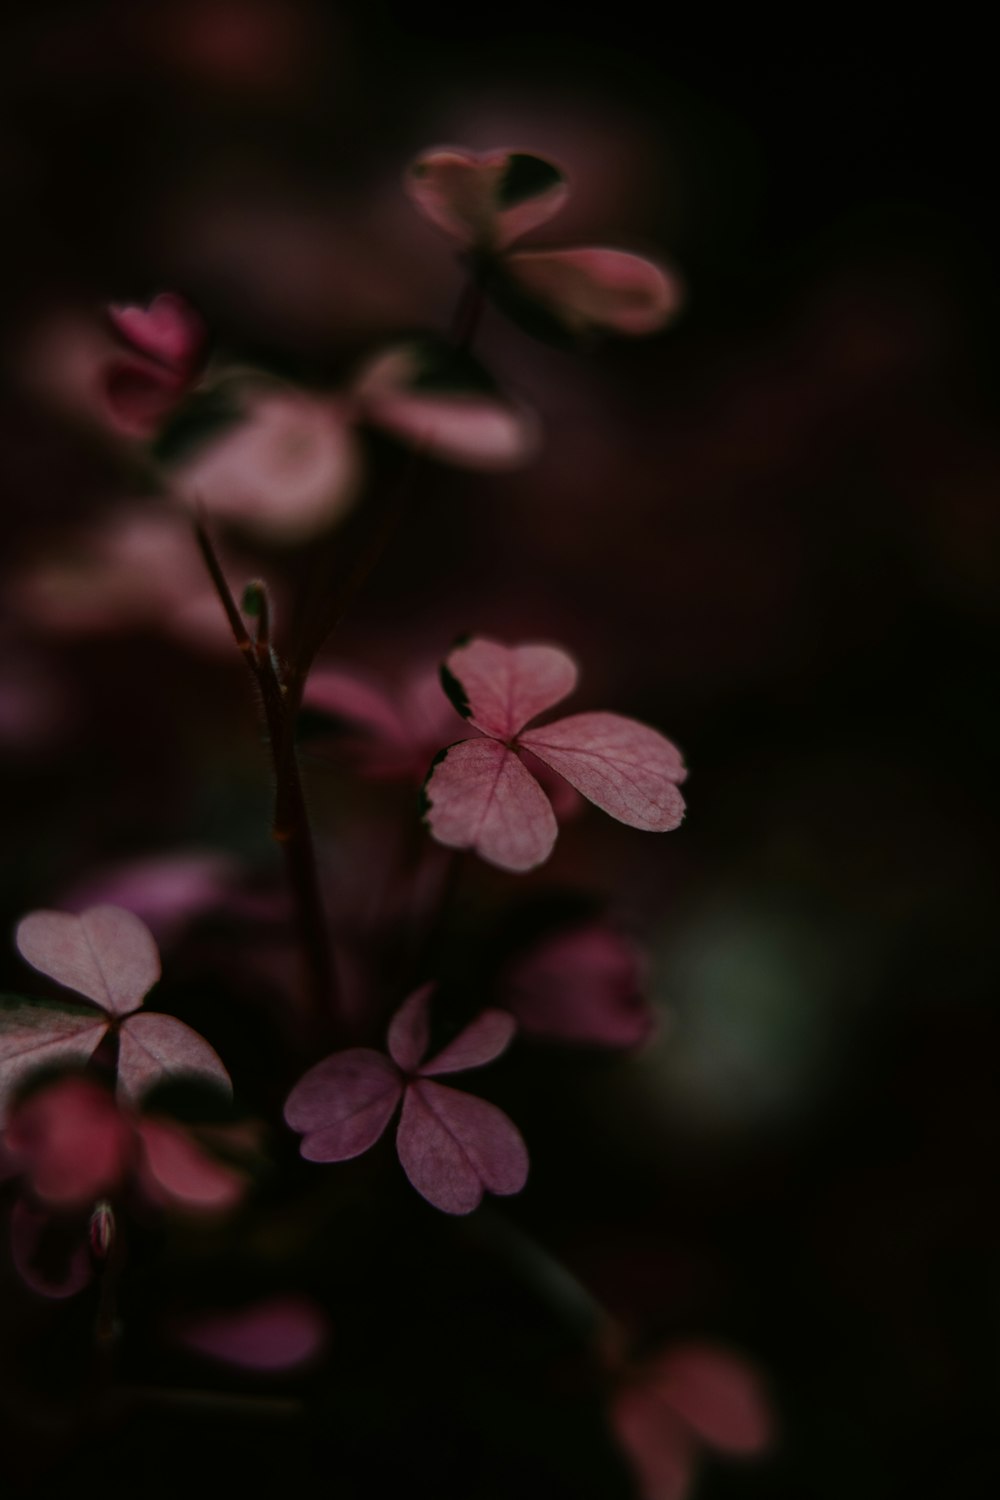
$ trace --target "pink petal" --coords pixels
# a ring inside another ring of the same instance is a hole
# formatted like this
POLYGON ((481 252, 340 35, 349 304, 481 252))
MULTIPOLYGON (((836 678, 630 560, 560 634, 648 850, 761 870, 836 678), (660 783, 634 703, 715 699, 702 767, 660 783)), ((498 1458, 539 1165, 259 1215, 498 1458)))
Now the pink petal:
POLYGON ((239 871, 237 861, 228 855, 210 851, 190 850, 132 860, 106 867, 87 877, 63 898, 68 910, 81 910, 98 903, 124 905, 146 923, 159 941, 175 936, 191 919, 222 903, 236 884, 239 871))
POLYGON ((135 348, 157 360, 169 369, 186 376, 198 365, 205 340, 205 329, 201 318, 185 300, 176 294, 161 293, 145 308, 134 305, 113 305, 108 308, 108 316, 119 334, 135 348))
POLYGON ((382 1054, 367 1048, 354 1048, 334 1054, 310 1069, 292 1090, 285 1104, 285 1118, 290 1127, 304 1135, 300 1153, 307 1159, 317 1161, 342 1161, 361 1155, 381 1136, 401 1096, 402 1082, 395 1066, 382 1054))
POLYGON ((137 1127, 144 1157, 140 1170, 140 1179, 147 1196, 154 1202, 182 1208, 211 1211, 230 1209, 239 1202, 248 1187, 248 1179, 245 1173, 224 1163, 205 1152, 184 1128, 165 1118, 142 1119, 137 1127))
POLYGON ((353 503, 360 476, 360 456, 345 413, 334 400, 311 397, 301 392, 265 389, 249 394, 242 418, 206 444, 174 470, 175 479, 182 494, 192 502, 202 503, 213 516, 241 523, 266 538, 284 542, 303 541, 336 520, 353 503))
POLYGON ((185 1319, 177 1330, 176 1340, 190 1350, 221 1363, 263 1372, 276 1372, 297 1368, 312 1361, 326 1344, 328 1333, 326 1318, 317 1305, 300 1295, 274 1296, 241 1308, 205 1314, 185 1319))
POLYGON ((66 1208, 87 1206, 118 1187, 130 1153, 131 1131, 110 1093, 83 1078, 62 1079, 29 1096, 13 1112, 6 1132, 6 1146, 26 1177, 35 1196, 52 1205, 66 1208))
POLYGON ((366 420, 437 459, 472 469, 500 470, 519 466, 529 460, 538 448, 538 425, 529 411, 497 393, 438 383, 421 385, 422 354, 418 345, 404 345, 384 352, 365 367, 354 388, 366 420))
POLYGON ((406 731, 399 714, 384 691, 352 673, 329 667, 319 667, 309 675, 303 698, 305 706, 358 726, 375 737, 395 744, 406 739, 406 731))
POLYGON ((123 908, 107 905, 93 907, 78 915, 43 910, 29 914, 19 923, 16 934, 17 947, 26 961, 39 971, 92 1000, 112 1015, 125 1015, 137 1009, 161 974, 158 950, 150 931, 140 919, 123 908))
POLYGON ((473 849, 484 859, 508 871, 523 871, 539 865, 550 855, 558 831, 551 805, 539 786, 514 753, 493 739, 466 740, 449 748, 436 763, 424 788, 425 816, 434 838, 449 847, 473 849))
POLYGON ((157 1013, 144 1013, 131 1016, 124 1022, 119 1035, 118 1084, 120 1094, 134 1100, 167 1075, 187 1075, 202 1078, 220 1086, 230 1096, 232 1092, 231 1080, 221 1060, 211 1046, 189 1026, 173 1017, 157 1013))
POLYGON ((422 1076, 435 1076, 459 1072, 485 1065, 503 1053, 509 1045, 516 1030, 516 1022, 508 1012, 488 1008, 474 1020, 439 1053, 419 1070, 422 1076))
POLYGON ((429 1003, 435 988, 434 983, 427 983, 410 995, 393 1016, 388 1032, 388 1046, 390 1055, 401 1070, 408 1073, 417 1069, 426 1053, 429 1042, 429 1003))
POLYGON ((62 1299, 72 1296, 89 1283, 94 1274, 86 1237, 76 1225, 72 1228, 31 1207, 21 1198, 13 1204, 10 1221, 11 1256, 15 1269, 31 1290, 50 1299, 62 1299))
POLYGON ((485 1189, 504 1196, 521 1191, 528 1176, 528 1156, 524 1141, 511 1120, 493 1104, 454 1089, 423 1080, 407 1087, 397 1137, 398 1156, 413 1187, 439 1210, 455 1214, 468 1214, 479 1204, 485 1189))
POLYGON ((451 651, 446 660, 443 675, 446 688, 459 711, 484 733, 501 740, 510 740, 531 719, 565 698, 577 685, 577 669, 571 658, 558 648, 546 645, 525 645, 511 648, 490 639, 477 637, 451 651))
POLYGON ((61 1064, 81 1066, 87 1062, 106 1033, 108 1024, 104 1018, 82 1007, 64 1007, 0 996, 0 1118, 8 1101, 24 1079, 40 1068, 61 1064))
POLYGON ((185 381, 157 366, 123 358, 110 360, 102 374, 101 393, 106 416, 113 426, 126 436, 145 440, 155 437, 169 415, 177 406, 186 391, 185 381))
POLYGON ((560 171, 550 163, 528 153, 505 151, 477 154, 457 148, 440 148, 423 153, 412 165, 405 180, 406 190, 421 213, 463 246, 497 249, 551 217, 564 202, 568 190, 560 171))
POLYGON ((623 823, 649 831, 666 831, 677 827, 684 815, 684 801, 675 784, 686 775, 678 749, 658 732, 634 720, 607 712, 578 714, 521 734, 518 741, 560 774, 592 802, 623 823))
POLYGON ((720 1450, 735 1454, 752 1455, 766 1451, 773 1439, 773 1419, 760 1377, 749 1362, 725 1350, 707 1345, 692 1344, 673 1348, 650 1365, 648 1376, 649 1384, 661 1401, 665 1402, 704 1440, 720 1450))
POLYGON ((654 1393, 640 1384, 624 1388, 616 1398, 611 1413, 612 1428, 636 1473, 641 1500, 684 1500, 691 1490, 695 1471, 695 1447, 690 1434, 683 1425, 654 1393))
POLYGON ((509 971, 502 990, 502 998, 526 1032, 550 1038, 616 1047, 635 1047, 649 1035, 653 1021, 651 1010, 639 993, 639 963, 631 945, 609 928, 593 925, 561 933, 539 944, 515 963, 509 971))
POLYGON ((641 257, 614 249, 585 248, 561 250, 517 251, 506 260, 508 274, 519 290, 537 301, 572 332, 607 331, 636 336, 653 333, 662 327, 679 307, 681 299, 680 283, 660 267, 641 257))

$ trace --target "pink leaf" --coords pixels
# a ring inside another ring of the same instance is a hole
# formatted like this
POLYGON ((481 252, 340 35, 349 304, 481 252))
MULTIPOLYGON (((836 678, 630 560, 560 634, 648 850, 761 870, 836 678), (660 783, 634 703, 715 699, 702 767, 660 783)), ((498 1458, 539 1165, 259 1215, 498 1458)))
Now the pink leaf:
POLYGON ((455 1073, 485 1065, 503 1053, 509 1045, 516 1030, 516 1023, 509 1013, 492 1008, 484 1011, 474 1020, 439 1053, 420 1069, 422 1077, 455 1073))
POLYGON ((113 305, 108 308, 108 316, 119 334, 135 348, 155 359, 163 366, 185 376, 197 367, 205 341, 205 329, 201 319, 185 300, 176 294, 162 293, 153 299, 148 308, 132 305, 113 305))
POLYGON ((78 1225, 70 1226, 53 1219, 50 1214, 38 1211, 19 1198, 13 1205, 10 1221, 11 1256, 15 1268, 22 1279, 37 1294, 52 1299, 63 1299, 74 1295, 90 1282, 94 1273, 85 1236, 80 1233, 78 1225))
POLYGON ((4 998, 0 998, 0 1118, 9 1099, 25 1078, 38 1069, 56 1064, 82 1065, 87 1062, 106 1033, 108 1023, 91 1009, 4 998))
POLYGON ((354 1048, 333 1055, 311 1068, 293 1089, 285 1104, 285 1118, 290 1127, 304 1135, 300 1153, 310 1161, 342 1161, 361 1155, 381 1136, 400 1098, 403 1085, 396 1067, 382 1054, 366 1048, 354 1048))
POLYGON ((400 1069, 407 1073, 414 1072, 419 1066, 426 1053, 429 1042, 429 1003, 435 987, 432 982, 422 986, 407 998, 394 1015, 388 1030, 388 1046, 390 1055, 400 1069))
POLYGON ((637 336, 653 333, 662 327, 679 307, 681 299, 679 283, 658 265, 641 257, 614 249, 585 248, 560 250, 517 251, 506 260, 507 271, 519 289, 540 303, 572 332, 582 335, 595 330, 637 336))
POLYGON ((161 974, 159 955, 152 934, 139 918, 122 908, 108 905, 93 907, 78 915, 43 910, 29 914, 17 925, 16 942, 21 955, 37 970, 92 1000, 112 1015, 125 1015, 137 1009, 161 974))
POLYGON ((175 478, 183 494, 193 502, 203 503, 213 516, 242 523, 264 537, 285 542, 303 540, 322 529, 347 510, 355 497, 360 473, 360 456, 345 414, 334 400, 317 398, 293 391, 264 389, 249 394, 242 419, 202 447, 176 469, 175 478))
POLYGON ((268 1298, 241 1308, 205 1314, 183 1320, 177 1331, 177 1341, 194 1352, 221 1363, 263 1372, 278 1372, 297 1368, 312 1361, 324 1349, 328 1334, 325 1316, 317 1305, 302 1296, 284 1295, 268 1298))
POLYGON ((627 1387, 618 1394, 611 1411, 612 1425, 619 1442, 632 1463, 637 1475, 641 1500, 685 1500, 691 1490, 695 1469, 696 1449, 689 1432, 655 1394, 640 1383, 627 1387))
POLYGON ((406 739, 406 731, 400 715, 382 689, 349 672, 330 667, 319 667, 309 675, 303 698, 305 706, 358 726, 373 736, 395 743, 406 739))
POLYGON ((114 1189, 120 1181, 130 1154, 131 1131, 110 1093, 87 1080, 73 1077, 60 1080, 32 1094, 13 1111, 6 1133, 6 1146, 26 1177, 36 1197, 58 1207, 85 1207, 114 1189))
POLYGON ((423 215, 463 246, 498 250, 526 231, 548 220, 564 202, 568 189, 559 169, 533 154, 503 150, 478 154, 448 146, 425 152, 412 165, 404 182, 412 200, 423 215))
POLYGON ((182 1127, 164 1118, 145 1118, 138 1123, 137 1132, 143 1148, 144 1160, 140 1168, 140 1179, 147 1195, 152 1201, 194 1210, 219 1211, 231 1208, 242 1198, 248 1184, 246 1174, 216 1159, 203 1150, 182 1127))
POLYGON ((517 961, 508 973, 501 995, 526 1032, 563 1041, 576 1041, 614 1047, 635 1047, 648 1036, 652 1025, 652 1012, 639 993, 639 966, 632 946, 609 928, 595 925, 561 933, 544 941, 517 961))
POLYGON ((229 1095, 232 1091, 231 1080, 221 1060, 211 1046, 193 1029, 173 1017, 157 1013, 144 1013, 131 1016, 123 1023, 119 1036, 118 1083, 120 1093, 127 1098, 137 1099, 165 1075, 193 1075, 218 1085, 229 1095))
POLYGON ((577 685, 577 669, 571 658, 558 648, 546 645, 525 645, 511 648, 487 638, 477 637, 452 651, 445 661, 445 683, 459 710, 481 731, 500 740, 510 740, 528 721, 565 698, 577 685))
POLYGON ((770 1408, 759 1376, 749 1362, 725 1350, 706 1345, 693 1344, 672 1348, 649 1367, 648 1382, 661 1401, 665 1402, 706 1442, 723 1451, 750 1456, 767 1450, 773 1440, 773 1423, 770 1408))
POLYGON ((467 740, 449 748, 437 762, 425 786, 426 818, 434 838, 448 847, 473 849, 483 858, 505 870, 523 871, 541 864, 551 853, 558 831, 552 808, 542 789, 513 752, 493 739, 467 740))
POLYGON ((484 1189, 504 1196, 521 1191, 528 1176, 527 1148, 513 1123, 498 1107, 468 1094, 428 1081, 420 1081, 407 1088, 397 1138, 398 1155, 411 1184, 432 1204, 446 1213, 467 1214, 479 1205, 484 1189))
POLYGON ((521 734, 519 742, 560 774, 588 799, 620 821, 648 831, 667 831, 678 826, 684 815, 684 801, 675 784, 686 776, 677 747, 656 731, 633 720, 615 714, 596 712, 575 715, 521 734))

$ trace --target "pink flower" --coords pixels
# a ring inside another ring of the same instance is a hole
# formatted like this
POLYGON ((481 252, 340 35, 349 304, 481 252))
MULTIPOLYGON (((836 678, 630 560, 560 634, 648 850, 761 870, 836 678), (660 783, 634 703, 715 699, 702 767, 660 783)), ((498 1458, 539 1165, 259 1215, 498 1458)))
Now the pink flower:
POLYGON ((640 960, 632 945, 610 927, 594 922, 547 936, 513 961, 502 978, 498 1002, 511 1011, 523 1032, 550 1040, 631 1049, 647 1039, 655 1023, 652 1009, 640 992, 640 960))
POLYGON ((566 653, 549 645, 508 646, 477 637, 448 655, 441 676, 457 709, 482 736, 454 744, 440 754, 425 784, 425 816, 434 838, 451 848, 470 848, 500 868, 521 872, 541 864, 551 853, 558 830, 552 804, 522 758, 526 751, 619 821, 647 831, 667 831, 680 825, 685 805, 677 786, 687 775, 678 749, 658 732, 634 720, 610 713, 584 713, 526 730, 528 722, 569 694, 576 687, 577 667, 566 653))
POLYGON ((528 1175, 528 1156, 522 1137, 510 1119, 494 1104, 433 1081, 435 1077, 485 1065, 505 1051, 516 1025, 508 1013, 491 1009, 483 1012, 431 1060, 424 1061, 429 1044, 429 1004, 434 985, 427 984, 412 994, 395 1014, 388 1031, 388 1056, 369 1048, 354 1048, 333 1054, 309 1070, 290 1093, 284 1110, 287 1123, 304 1136, 300 1150, 305 1159, 324 1162, 348 1160, 364 1153, 381 1137, 399 1103, 403 1106, 395 1140, 400 1161, 414 1188, 439 1210, 465 1215, 477 1207, 485 1190, 505 1196, 521 1191, 528 1175))
POLYGON ((532 327, 541 318, 576 336, 600 331, 639 336, 657 331, 674 313, 682 300, 679 284, 667 271, 646 258, 614 249, 593 247, 509 251, 511 242, 551 218, 564 203, 569 189, 558 166, 533 154, 507 150, 480 153, 444 146, 424 153, 411 165, 404 183, 419 212, 459 244, 484 272, 484 284, 505 309, 532 327))
POLYGON ((104 394, 109 414, 117 427, 129 435, 145 438, 153 436, 194 382, 201 364, 206 340, 204 324, 196 312, 177 294, 161 293, 146 307, 135 305, 113 305, 108 308, 109 321, 129 352, 111 358, 104 373, 104 394))
POLYGON ((612 1427, 636 1474, 642 1500, 685 1500, 693 1484, 702 1446, 736 1457, 749 1458, 763 1454, 773 1443, 773 1417, 758 1374, 748 1362, 725 1350, 705 1344, 678 1345, 646 1362, 626 1378, 614 1399, 611 1414, 612 1427))
POLYGON ((16 939, 20 954, 36 969, 87 999, 89 1005, 5 997, 0 1008, 0 1109, 22 1081, 38 1068, 54 1064, 85 1065, 109 1032, 118 1038, 118 1095, 135 1099, 167 1074, 196 1075, 231 1091, 230 1077, 215 1051, 197 1032, 172 1016, 139 1011, 145 996, 160 977, 160 959, 153 936, 139 918, 121 907, 95 906, 77 915, 44 910, 28 914, 18 925, 16 939))

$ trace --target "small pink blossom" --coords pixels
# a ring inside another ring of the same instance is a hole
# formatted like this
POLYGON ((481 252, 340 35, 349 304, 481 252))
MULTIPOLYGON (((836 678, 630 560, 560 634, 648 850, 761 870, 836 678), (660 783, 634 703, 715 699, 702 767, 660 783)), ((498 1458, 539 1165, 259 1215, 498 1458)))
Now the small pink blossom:
POLYGON ((705 1447, 733 1457, 750 1458, 763 1454, 773 1443, 774 1422, 759 1374, 747 1361, 723 1349, 701 1343, 675 1346, 626 1374, 612 1403, 611 1420, 616 1437, 635 1470, 642 1500, 686 1500, 694 1482, 701 1448, 705 1447))
POLYGON ((88 1005, 6 998, 0 1007, 0 1107, 37 1068, 54 1064, 86 1065, 105 1036, 114 1032, 118 1043, 118 1092, 122 1098, 136 1098, 168 1074, 195 1075, 231 1091, 230 1077, 214 1049, 193 1029, 172 1016, 140 1011, 145 996, 160 977, 160 959, 153 935, 139 918, 120 906, 94 906, 79 914, 37 910, 18 924, 16 940, 20 953, 32 967, 86 998, 88 1005))
POLYGON ((135 305, 113 305, 108 308, 108 318, 128 352, 112 355, 103 372, 104 399, 110 420, 125 434, 141 438, 153 437, 193 384, 201 365, 206 339, 203 321, 184 299, 172 293, 162 293, 146 307, 135 305))
POLYGON ((620 250, 601 247, 510 251, 512 241, 551 218, 565 202, 569 190, 560 168, 533 153, 505 150, 477 153, 449 146, 426 151, 412 164, 404 181, 408 192, 419 211, 489 270, 483 283, 515 317, 522 302, 530 303, 574 336, 604 331, 633 336, 656 332, 680 306, 681 292, 677 278, 649 259, 620 250))
POLYGON ((501 980, 498 1002, 511 1011, 524 1033, 554 1040, 619 1048, 633 1048, 647 1039, 655 1023, 652 1009, 641 993, 641 967, 638 955, 630 943, 608 926, 596 922, 549 935, 513 961, 501 980))
POLYGON ((363 1047, 335 1053, 309 1070, 290 1093, 284 1110, 287 1123, 304 1136, 300 1150, 305 1159, 324 1162, 349 1160, 368 1150, 382 1135, 398 1105, 403 1104, 395 1142, 400 1161, 414 1188, 438 1209, 451 1214, 467 1214, 477 1207, 485 1191, 507 1196, 521 1191, 528 1175, 528 1156, 522 1137, 510 1119, 492 1103, 433 1081, 436 1077, 483 1066, 503 1053, 516 1030, 512 1017, 503 1011, 485 1010, 432 1059, 424 1061, 429 1044, 429 1005, 434 986, 427 984, 412 994, 397 1011, 388 1030, 388 1055, 363 1047))
POLYGON ((481 737, 464 740, 441 752, 425 784, 425 816, 434 838, 450 847, 473 850, 498 867, 516 872, 534 868, 550 856, 558 830, 551 802, 522 758, 526 751, 617 820, 646 831, 665 831, 678 827, 685 809, 678 785, 686 775, 681 755, 673 744, 656 731, 632 719, 610 713, 582 713, 534 728, 525 728, 529 721, 567 696, 576 685, 577 668, 567 653, 546 644, 510 648, 486 638, 476 638, 450 652, 441 673, 454 704, 481 737))

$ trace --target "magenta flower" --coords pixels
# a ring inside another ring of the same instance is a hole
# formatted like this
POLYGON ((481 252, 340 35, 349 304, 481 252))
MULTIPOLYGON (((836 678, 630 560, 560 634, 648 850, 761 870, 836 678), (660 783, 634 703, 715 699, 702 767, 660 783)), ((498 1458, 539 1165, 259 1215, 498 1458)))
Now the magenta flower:
POLYGON ((398 1104, 403 1103, 396 1138, 398 1157, 413 1187, 432 1204, 446 1213, 467 1214, 477 1207, 485 1191, 505 1196, 521 1191, 528 1175, 528 1157, 523 1139, 511 1120, 494 1104, 433 1081, 435 1077, 486 1065, 505 1050, 516 1030, 512 1016, 499 1010, 485 1010, 431 1060, 425 1061, 429 1040, 429 1005, 434 986, 428 983, 412 994, 397 1011, 388 1030, 388 1056, 369 1048, 354 1048, 333 1054, 309 1070, 290 1093, 285 1108, 286 1123, 304 1136, 300 1150, 305 1159, 322 1162, 344 1161, 363 1154, 382 1136, 398 1104))
POLYGON ((19 952, 36 969, 87 999, 88 1005, 5 997, 0 1007, 0 1111, 13 1090, 35 1069, 56 1063, 82 1066, 88 1062, 105 1036, 114 1031, 118 1042, 118 1092, 122 1098, 135 1098, 168 1074, 197 1075, 231 1092, 230 1076, 213 1048, 194 1030, 176 1018, 158 1013, 137 1014, 147 993, 160 977, 160 959, 153 935, 139 918, 121 907, 95 906, 78 915, 49 911, 32 912, 18 924, 16 939, 19 952))
POLYGON ((681 293, 677 279, 645 257, 606 247, 508 250, 512 241, 551 218, 567 199, 569 186, 556 165, 531 153, 501 150, 481 154, 446 146, 425 152, 411 165, 404 184, 418 210, 488 271, 484 284, 506 310, 532 324, 539 314, 573 336, 605 331, 635 336, 656 332, 680 305, 681 293))
POLYGON ((109 363, 104 376, 104 394, 109 414, 117 427, 130 436, 146 438, 153 436, 195 381, 202 361, 206 338, 204 325, 195 310, 176 294, 162 292, 146 308, 134 305, 113 305, 108 308, 109 320, 122 341, 128 346, 129 353, 116 356, 109 363))
POLYGON ((647 831, 667 831, 680 825, 685 805, 677 786, 687 776, 679 750, 658 732, 634 720, 613 713, 582 713, 526 730, 529 721, 567 696, 576 687, 577 667, 566 653, 549 645, 508 646, 477 637, 452 651, 442 670, 442 679, 457 709, 482 736, 456 743, 440 754, 425 784, 425 817, 435 839, 451 848, 470 849, 502 869, 522 872, 543 863, 551 853, 558 830, 551 802, 521 756, 527 752, 557 773, 580 793, 619 821, 647 831))
POLYGON ((726 1350, 706 1344, 678 1345, 656 1356, 628 1375, 612 1403, 611 1422, 616 1436, 636 1473, 641 1500, 685 1500, 693 1487, 702 1446, 740 1459, 760 1456, 774 1443, 774 1422, 761 1379, 749 1362, 726 1350))

